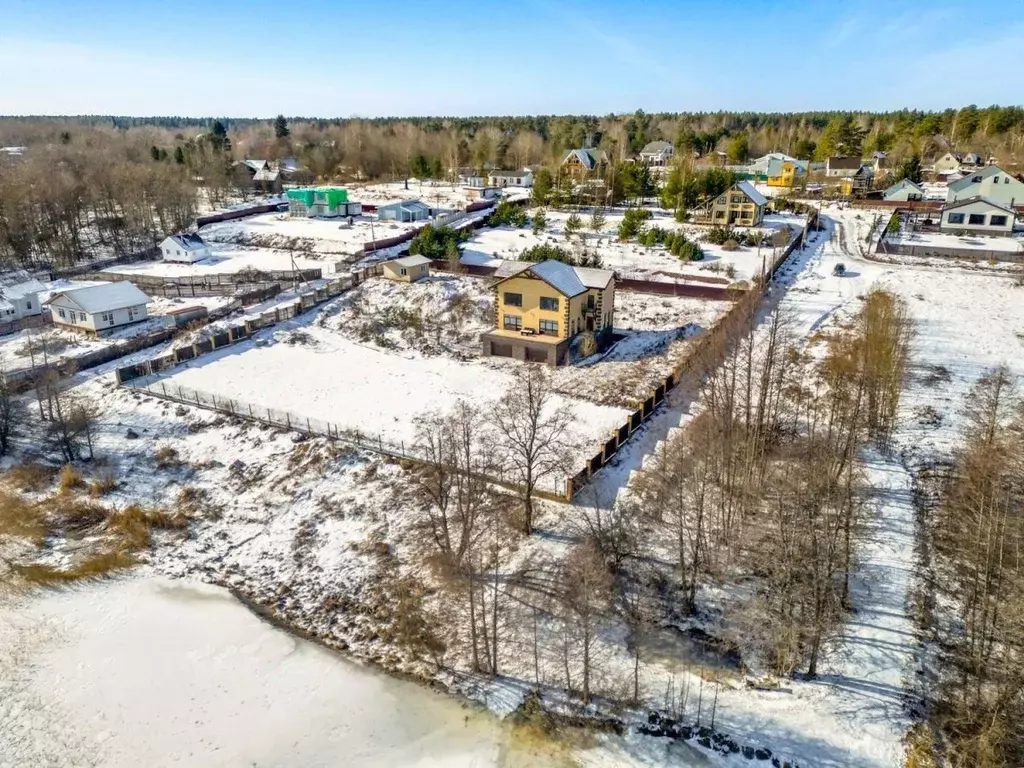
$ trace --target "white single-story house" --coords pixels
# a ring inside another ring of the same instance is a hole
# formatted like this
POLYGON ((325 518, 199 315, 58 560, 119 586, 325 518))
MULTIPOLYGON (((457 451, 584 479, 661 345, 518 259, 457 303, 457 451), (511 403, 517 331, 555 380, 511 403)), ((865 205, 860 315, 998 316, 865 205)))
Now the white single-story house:
POLYGON ((1024 206, 1024 183, 997 166, 988 166, 973 172, 969 172, 960 179, 950 184, 947 191, 947 203, 978 197, 983 197, 1007 206, 1018 207, 1024 206))
POLYGON ((488 182, 488 177, 471 168, 460 168, 457 172, 458 181, 461 185, 471 187, 480 187, 485 186, 488 182))
POLYGON ((410 222, 430 219, 430 207, 420 200, 407 200, 400 202, 377 207, 378 220, 389 221, 410 222))
MULTIPOLYGON (((514 171, 502 170, 496 170, 489 172, 487 184, 493 187, 505 187, 509 186, 524 187, 532 187, 533 181, 533 175, 531 171, 527 169, 514 171)), ((469 186, 483 186, 481 185, 466 185, 469 186)))
POLYGON ((977 234, 1008 235, 1012 233, 1015 222, 1015 212, 1013 208, 991 199, 981 196, 945 204, 941 212, 940 230, 945 233, 958 234, 977 234))
POLYGON ((382 266, 383 276, 388 279, 401 282, 414 282, 429 275, 430 258, 420 255, 413 255, 385 262, 382 266))
POLYGON ((886 189, 883 195, 883 199, 887 201, 910 202, 925 200, 925 191, 923 187, 910 179, 904 178, 886 189))
POLYGON ((45 286, 39 281, 33 278, 24 270, 17 270, 0 276, 0 322, 9 322, 31 316, 41 315, 42 309, 39 294, 45 290, 45 286))
POLYGON ((45 303, 49 307, 54 324, 95 333, 142 321, 148 318, 147 304, 152 300, 131 282, 121 281, 70 289, 54 293, 45 303))
POLYGON ((209 258, 210 254, 208 247, 198 234, 180 233, 168 237, 161 243, 160 248, 162 259, 169 262, 194 263, 209 258))

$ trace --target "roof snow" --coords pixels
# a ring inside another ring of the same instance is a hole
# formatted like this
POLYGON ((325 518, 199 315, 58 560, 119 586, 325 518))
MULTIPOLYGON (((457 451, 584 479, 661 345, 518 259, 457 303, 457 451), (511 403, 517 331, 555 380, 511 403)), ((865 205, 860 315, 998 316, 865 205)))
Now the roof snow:
POLYGON ((0 295, 7 299, 18 299, 23 298, 28 295, 35 295, 45 290, 45 285, 36 279, 31 278, 23 282, 0 287, 0 295))
POLYGON ((169 238, 182 248, 189 251, 199 250, 205 247, 205 243, 198 234, 188 233, 179 233, 170 236, 169 238))
POLYGON ((262 168, 255 173, 253 179, 255 181, 261 181, 272 182, 277 180, 279 176, 279 171, 271 170, 268 166, 263 168, 262 168))
POLYGON ((548 260, 532 266, 530 271, 567 297, 575 296, 586 291, 586 287, 573 267, 562 262, 552 260, 548 260))
POLYGON ((431 259, 421 255, 414 255, 392 260, 390 263, 396 264, 402 267, 408 268, 430 263, 431 259))
POLYGON ((46 303, 53 303, 63 296, 77 305, 85 312, 92 314, 126 308, 131 306, 142 305, 150 303, 151 299, 132 283, 125 281, 117 282, 60 291, 52 296, 46 303))
POLYGON ((971 184, 976 183, 974 179, 983 179, 996 174, 1003 174, 1007 176, 1012 176, 997 166, 988 166, 975 172, 969 173, 957 181, 949 185, 950 192, 958 192, 971 186, 971 184))
POLYGON ((755 205, 762 206, 767 203, 767 199, 759 192, 755 188, 749 181, 742 181, 737 183, 737 188, 747 196, 755 205))
POLYGON ((607 287, 609 282, 614 276, 614 272, 610 270, 599 269, 595 268, 574 267, 575 272, 583 284, 588 288, 603 289, 607 287))

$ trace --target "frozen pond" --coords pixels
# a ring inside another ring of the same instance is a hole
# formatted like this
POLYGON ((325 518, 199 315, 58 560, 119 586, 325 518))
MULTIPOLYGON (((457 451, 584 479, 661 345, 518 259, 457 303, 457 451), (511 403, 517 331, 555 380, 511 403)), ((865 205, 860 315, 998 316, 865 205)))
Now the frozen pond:
POLYGON ((505 732, 497 720, 465 708, 456 701, 409 682, 390 678, 350 663, 315 644, 300 640, 259 620, 223 589, 156 578, 135 578, 40 594, 17 605, 0 607, 0 766, 291 766, 498 766, 505 732))

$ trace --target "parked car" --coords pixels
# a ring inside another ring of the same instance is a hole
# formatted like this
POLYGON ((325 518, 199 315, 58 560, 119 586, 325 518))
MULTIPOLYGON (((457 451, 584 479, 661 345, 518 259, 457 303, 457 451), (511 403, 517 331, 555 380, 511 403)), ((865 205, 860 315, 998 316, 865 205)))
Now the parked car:
POLYGON ((846 273, 846 268, 844 263, 837 263, 833 270, 833 275, 843 277, 846 273))

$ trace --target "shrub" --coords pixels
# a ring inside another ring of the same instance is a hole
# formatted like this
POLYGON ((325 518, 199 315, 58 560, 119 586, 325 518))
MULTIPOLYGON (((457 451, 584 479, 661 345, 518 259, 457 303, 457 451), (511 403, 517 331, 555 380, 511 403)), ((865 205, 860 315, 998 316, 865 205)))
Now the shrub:
POLYGON ((723 250, 731 252, 739 250, 740 246, 737 240, 731 238, 722 243, 723 250))
POLYGON ((618 233, 619 239, 623 241, 627 241, 639 235, 645 222, 651 218, 652 214, 650 210, 642 208, 635 208, 627 210, 622 221, 619 226, 618 233))
POLYGON ((545 230, 547 222, 544 210, 539 210, 533 215, 532 224, 532 231, 534 235, 538 235, 540 232, 545 230))
POLYGON ((105 495, 118 487, 118 483, 113 474, 108 472, 101 475, 90 483, 90 493, 92 497, 97 498, 105 495))
POLYGON ((181 461, 177 450, 170 446, 165 445, 158 448, 154 457, 158 468, 173 468, 181 465, 181 461))
POLYGON ((0 537, 9 536, 25 538, 33 541, 40 545, 47 535, 47 528, 44 514, 40 506, 30 502, 15 494, 0 492, 0 537))
POLYGON ((72 491, 85 486, 83 479, 81 474, 69 464, 65 464, 61 470, 59 482, 59 488, 62 493, 69 493, 72 491))
POLYGON ((598 252, 591 252, 584 248, 579 254, 575 255, 562 247, 546 244, 540 244, 522 252, 519 256, 520 260, 534 263, 549 260, 554 260, 574 266, 599 268, 603 265, 598 252))
POLYGON ((642 245, 649 247, 666 242, 666 231, 657 227, 652 228, 641 231, 637 237, 637 241, 642 245))
POLYGON ((465 230, 455 230, 446 226, 437 227, 428 224, 410 243, 409 251, 410 255, 422 255, 433 260, 441 260, 446 258, 450 246, 457 248, 469 237, 469 232, 465 230))
POLYGON ((148 548, 151 542, 151 530, 187 530, 188 518, 180 513, 171 514, 161 509, 147 509, 137 504, 133 504, 111 513, 107 521, 107 530, 120 538, 125 549, 141 549, 148 548))
POLYGON ((683 261, 697 261, 702 260, 704 255, 702 249, 694 242, 686 240, 679 245, 677 249, 671 252, 683 261))
POLYGON ((527 226, 527 215, 522 207, 513 205, 506 200, 501 200, 488 218, 488 226, 494 227, 503 226, 507 226, 519 228, 527 226))
POLYGON ((564 226, 564 230, 567 237, 571 236, 580 231, 583 227, 583 223, 580 217, 576 213, 572 213, 567 219, 564 226))
POLYGON ((62 570, 50 565, 44 564, 14 565, 13 569, 18 576, 31 583, 44 586, 71 582, 84 579, 99 578, 115 571, 131 567, 137 563, 136 559, 122 550, 115 550, 94 555, 81 560, 69 569, 62 570))
POLYGON ((26 464, 13 467, 4 475, 4 479, 15 489, 25 492, 40 492, 51 484, 56 470, 52 467, 36 464, 26 464))
POLYGON ((723 245, 726 241, 731 239, 737 241, 743 237, 742 233, 738 233, 726 227, 716 226, 705 233, 702 239, 709 243, 717 245, 723 245))

